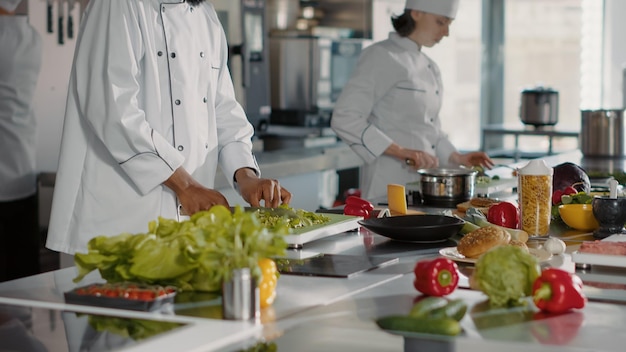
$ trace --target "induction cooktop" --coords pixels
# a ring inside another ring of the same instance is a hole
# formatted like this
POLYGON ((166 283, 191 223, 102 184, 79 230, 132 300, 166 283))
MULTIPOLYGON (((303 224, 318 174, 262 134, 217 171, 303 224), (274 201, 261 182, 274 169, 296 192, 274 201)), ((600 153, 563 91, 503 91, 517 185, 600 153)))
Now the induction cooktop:
POLYGON ((314 257, 303 259, 276 259, 277 266, 281 274, 287 274, 311 276, 320 276, 348 278, 373 269, 398 262, 399 258, 384 258, 359 255, 320 254, 314 257))

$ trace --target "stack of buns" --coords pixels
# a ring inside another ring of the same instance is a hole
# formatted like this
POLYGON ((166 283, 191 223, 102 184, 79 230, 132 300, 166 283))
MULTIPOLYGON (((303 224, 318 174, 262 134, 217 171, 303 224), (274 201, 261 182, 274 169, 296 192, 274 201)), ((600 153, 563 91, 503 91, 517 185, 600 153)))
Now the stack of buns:
POLYGON ((512 239, 510 233, 505 230, 504 228, 496 226, 485 226, 468 233, 458 242, 457 249, 458 252, 467 258, 477 258, 489 250, 497 246, 512 245, 522 248, 528 251, 528 248, 525 242, 520 240, 512 239))

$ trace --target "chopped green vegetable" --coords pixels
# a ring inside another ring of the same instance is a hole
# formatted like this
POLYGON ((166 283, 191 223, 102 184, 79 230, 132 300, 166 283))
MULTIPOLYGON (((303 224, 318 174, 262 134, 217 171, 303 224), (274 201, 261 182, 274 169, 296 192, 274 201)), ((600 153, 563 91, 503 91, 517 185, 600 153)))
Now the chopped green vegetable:
POLYGON ((285 204, 283 204, 276 208, 260 208, 256 210, 258 218, 263 225, 271 228, 277 223, 283 221, 287 218, 289 228, 294 229, 313 225, 326 223, 330 221, 329 217, 325 215, 308 211, 301 209, 294 209, 285 204))

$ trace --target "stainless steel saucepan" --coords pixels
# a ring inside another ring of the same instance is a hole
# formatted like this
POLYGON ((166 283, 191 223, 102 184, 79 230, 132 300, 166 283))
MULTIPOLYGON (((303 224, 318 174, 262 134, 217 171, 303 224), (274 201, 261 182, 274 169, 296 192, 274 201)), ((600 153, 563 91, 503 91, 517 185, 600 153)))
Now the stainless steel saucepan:
POLYGON ((422 203, 426 205, 444 207, 453 207, 472 198, 474 194, 474 189, 477 171, 465 168, 430 168, 428 169, 420 169, 416 172, 420 175, 419 188, 419 197, 422 203))

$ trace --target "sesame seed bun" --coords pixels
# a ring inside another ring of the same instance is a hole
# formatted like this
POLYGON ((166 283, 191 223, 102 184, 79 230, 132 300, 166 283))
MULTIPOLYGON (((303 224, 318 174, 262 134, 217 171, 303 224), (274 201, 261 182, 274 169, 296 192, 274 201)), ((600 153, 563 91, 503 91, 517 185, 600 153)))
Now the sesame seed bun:
POLYGON ((501 228, 493 226, 487 226, 475 230, 466 234, 459 242, 457 246, 457 251, 464 256, 468 258, 477 258, 488 250, 497 246, 510 244, 511 237, 508 232, 501 228))
POLYGON ((466 212, 470 207, 478 209, 485 214, 487 214, 489 207, 500 202, 499 200, 489 198, 479 197, 474 197, 467 201, 460 203, 456 205, 457 211, 462 212, 466 212))
POLYGON ((529 251, 528 247, 526 243, 519 240, 511 239, 509 243, 509 245, 519 247, 528 253, 529 251))

